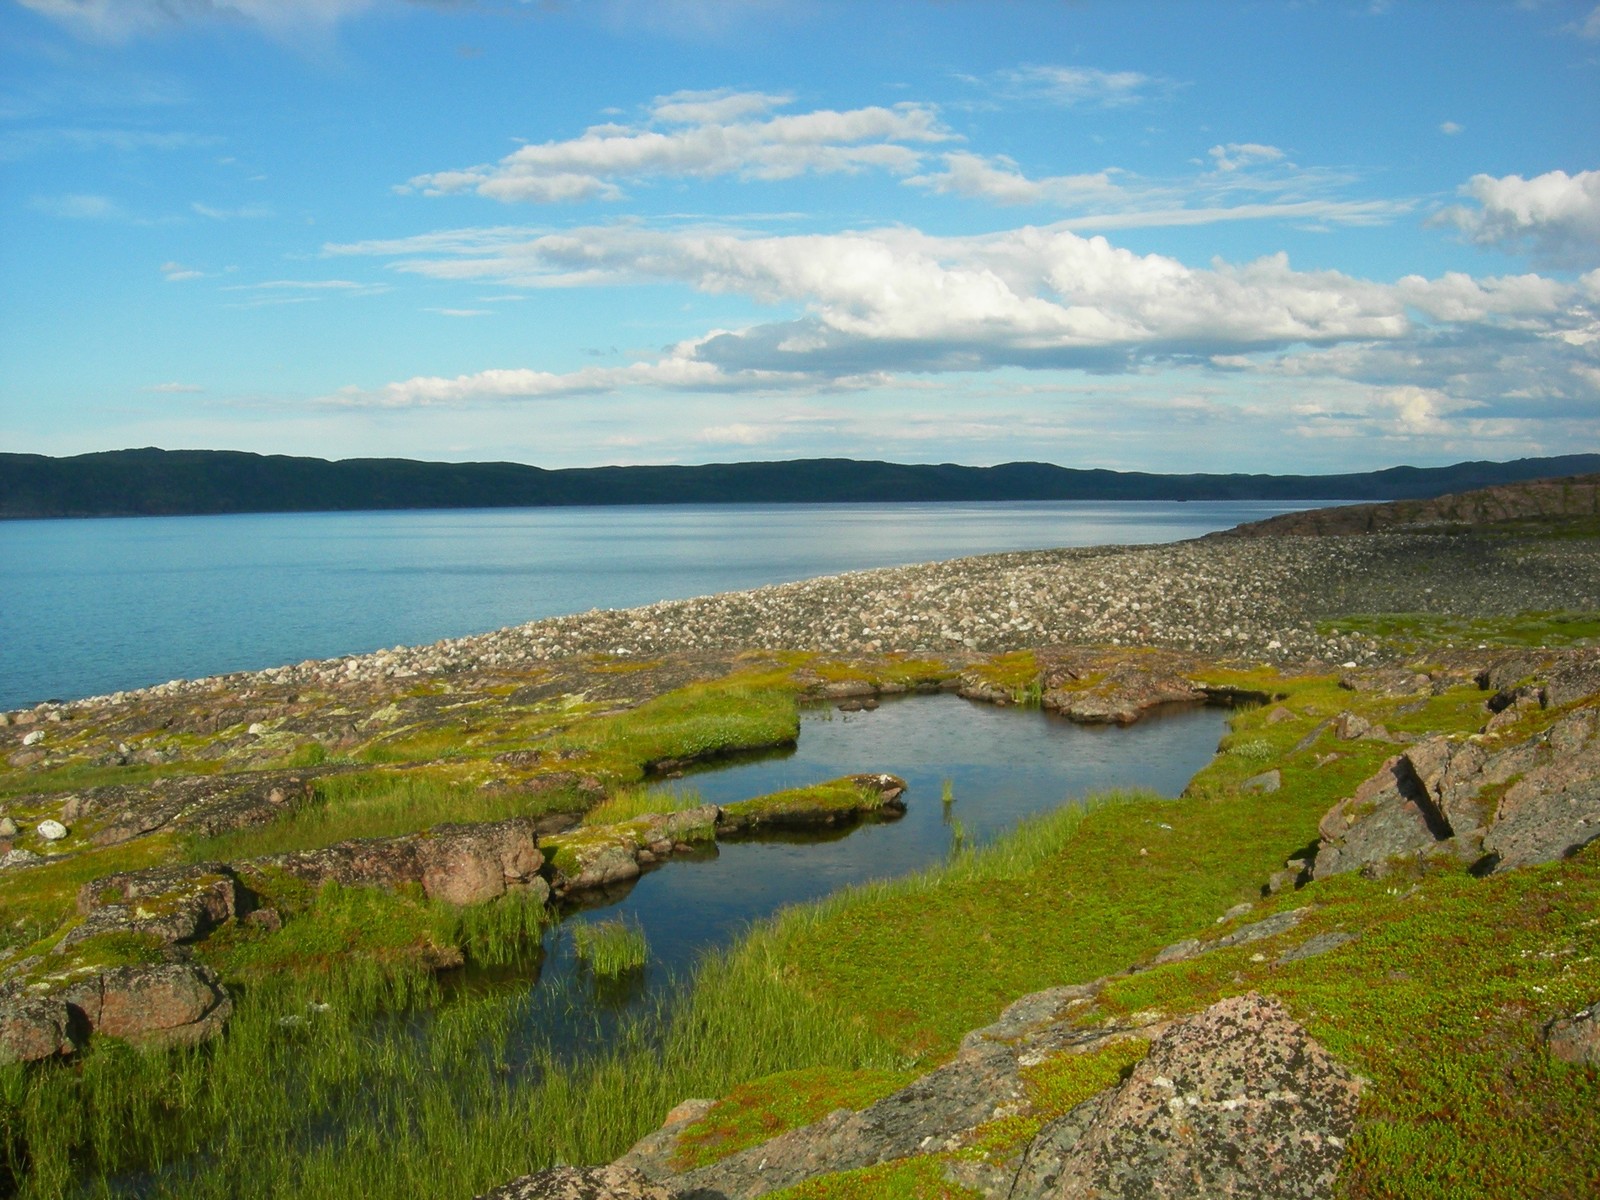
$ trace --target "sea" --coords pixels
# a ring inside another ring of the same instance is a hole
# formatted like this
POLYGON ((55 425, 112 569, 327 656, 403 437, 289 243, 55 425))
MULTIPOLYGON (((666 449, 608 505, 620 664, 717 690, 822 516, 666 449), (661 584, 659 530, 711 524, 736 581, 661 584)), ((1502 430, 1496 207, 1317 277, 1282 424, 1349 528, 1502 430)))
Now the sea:
POLYGON ((480 633, 545 617, 691 597, 856 570, 1015 550, 1175 541, 1317 504, 1256 501, 1188 502, 1012 502, 573 507, 554 508, 267 514, 0 522, 0 711, 198 677, 480 633))

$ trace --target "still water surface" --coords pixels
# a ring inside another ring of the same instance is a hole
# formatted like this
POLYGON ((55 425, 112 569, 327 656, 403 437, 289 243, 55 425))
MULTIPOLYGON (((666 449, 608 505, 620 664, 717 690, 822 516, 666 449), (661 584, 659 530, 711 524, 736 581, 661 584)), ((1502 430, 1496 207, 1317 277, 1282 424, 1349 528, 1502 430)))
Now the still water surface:
POLYGON ((196 677, 432 641, 595 608, 619 608, 861 569, 1020 549, 1179 540, 1308 505, 1265 502, 1000 502, 903 504, 663 506, 290 514, 0 522, 0 709, 196 677))

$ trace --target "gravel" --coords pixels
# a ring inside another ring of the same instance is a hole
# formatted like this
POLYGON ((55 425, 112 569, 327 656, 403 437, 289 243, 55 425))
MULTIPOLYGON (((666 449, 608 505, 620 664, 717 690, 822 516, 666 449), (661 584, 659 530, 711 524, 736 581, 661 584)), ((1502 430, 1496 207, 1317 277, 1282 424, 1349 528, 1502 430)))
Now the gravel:
POLYGON ((1475 617, 1543 610, 1600 611, 1600 543, 1593 539, 1518 539, 1450 534, 1393 534, 1334 538, 1208 539, 1152 546, 1115 546, 1002 554, 852 573, 625 610, 596 610, 441 642, 197 681, 173 681, 141 694, 172 695, 247 679, 268 683, 340 683, 458 671, 511 669, 545 660, 585 654, 645 655, 684 650, 805 649, 841 654, 898 651, 917 653, 992 652, 1057 643, 1156 646, 1265 661, 1375 662, 1386 653, 1376 641, 1348 632, 1318 632, 1317 623, 1345 613, 1420 612, 1475 617))

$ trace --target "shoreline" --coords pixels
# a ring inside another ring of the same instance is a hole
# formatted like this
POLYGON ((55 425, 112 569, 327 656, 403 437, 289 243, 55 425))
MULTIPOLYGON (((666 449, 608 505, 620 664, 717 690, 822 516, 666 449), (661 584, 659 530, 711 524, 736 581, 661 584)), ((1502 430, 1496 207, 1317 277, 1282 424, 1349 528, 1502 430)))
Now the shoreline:
POLYGON ((1318 628, 1335 614, 1399 612, 1468 617, 1532 611, 1600 609, 1600 546, 1590 541, 1453 533, 1393 533, 1364 537, 1220 539, 1011 552, 852 572, 625 609, 597 609, 440 641, 198 678, 180 678, 147 687, 11 709, 11 714, 105 707, 253 684, 334 686, 525 667, 589 654, 633 658, 673 652, 804 649, 828 653, 935 655, 998 652, 1051 645, 1146 646, 1268 662, 1372 665, 1390 656, 1381 641, 1364 634, 1318 628))

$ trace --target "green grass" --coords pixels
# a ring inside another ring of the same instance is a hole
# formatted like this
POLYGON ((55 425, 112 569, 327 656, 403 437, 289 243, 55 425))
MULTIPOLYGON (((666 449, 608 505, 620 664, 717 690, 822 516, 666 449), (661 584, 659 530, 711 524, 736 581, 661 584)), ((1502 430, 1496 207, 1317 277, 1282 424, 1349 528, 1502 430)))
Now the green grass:
POLYGON ((696 685, 675 691, 618 714, 592 719, 556 739, 556 745, 585 754, 587 766, 622 780, 639 780, 646 766, 661 761, 703 758, 739 750, 784 744, 799 737, 798 707, 793 688, 753 686, 734 680, 696 685))
POLYGON ((683 811, 701 806, 704 802, 700 794, 692 789, 650 790, 640 784, 619 789, 584 814, 581 824, 588 826, 608 825, 635 820, 645 816, 683 811))
POLYGON ((644 932, 637 924, 623 919, 581 922, 571 927, 575 955, 598 977, 615 977, 644 967, 647 958, 648 948, 644 932))
MULTIPOLYGON (((1300 753, 1291 747, 1320 720, 1348 707, 1406 732, 1470 731, 1484 720, 1482 693, 1457 688, 1402 714, 1402 703, 1338 689, 1331 679, 1260 679, 1260 690, 1282 693, 1294 719, 1268 725, 1266 710, 1239 711, 1228 746, 1178 800, 1118 793, 1032 821, 1014 834, 908 879, 870 885, 780 915, 702 965, 676 1008, 639 1021, 602 1054, 575 1064, 544 1048, 525 1065, 508 1048, 525 1015, 506 994, 446 996, 417 948, 492 942, 509 962, 528 950, 537 924, 512 905, 448 912, 412 893, 296 892, 293 880, 266 878, 259 884, 287 915, 281 934, 225 929, 202 948, 242 989, 228 1035, 200 1049, 146 1055, 103 1041, 76 1062, 0 1070, 0 1140, 23 1198, 61 1196, 87 1181, 186 1161, 204 1169, 163 1174, 152 1193, 176 1197, 472 1194, 546 1164, 610 1160, 687 1096, 725 1096, 685 1153, 715 1157, 814 1118, 817 1107, 871 1103, 909 1069, 927 1069, 1020 994, 1120 972, 1174 940, 1225 933, 1214 917, 1243 899, 1258 902, 1246 921, 1289 906, 1315 906, 1294 932, 1113 980, 1082 1019, 1096 1022, 1154 1008, 1176 1016, 1253 987, 1279 995, 1334 1055, 1371 1081, 1338 1191, 1345 1197, 1586 1196, 1600 1189, 1600 1076, 1552 1061, 1537 1042, 1544 1021, 1600 997, 1600 853, 1481 880, 1454 871, 1374 884, 1349 875, 1260 901, 1259 884, 1314 838, 1318 817, 1376 769, 1393 745, 1323 739, 1300 753), (1336 928, 1359 936, 1324 956, 1278 965, 1281 950, 1336 928), (1283 787, 1271 795, 1241 793, 1239 784, 1267 764, 1279 767, 1283 787)), ((1011 1156, 1043 1121, 1121 1076, 1139 1047, 1114 1043, 1089 1056, 1045 1061, 1027 1075, 1033 1111, 986 1126, 966 1153, 1011 1156)), ((783 1194, 813 1200, 964 1196, 936 1157, 814 1180, 783 1194)), ((733 687, 658 710, 622 737, 581 743, 622 763, 645 746, 697 744, 707 711, 730 715, 733 687)), ((69 892, 64 862, 46 869, 54 903, 69 892)))
POLYGON ((756 824, 792 821, 823 820, 857 814, 879 812, 884 806, 883 797, 876 789, 860 784, 847 777, 816 784, 772 793, 723 806, 723 811, 729 818, 744 819, 756 824))

